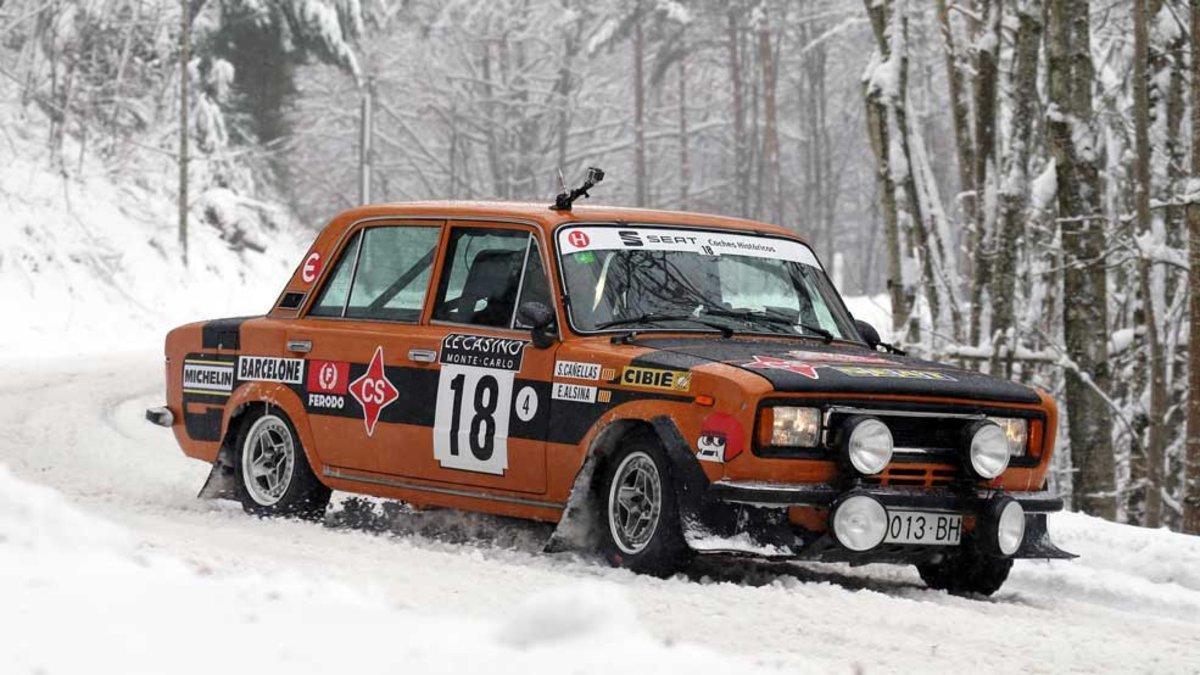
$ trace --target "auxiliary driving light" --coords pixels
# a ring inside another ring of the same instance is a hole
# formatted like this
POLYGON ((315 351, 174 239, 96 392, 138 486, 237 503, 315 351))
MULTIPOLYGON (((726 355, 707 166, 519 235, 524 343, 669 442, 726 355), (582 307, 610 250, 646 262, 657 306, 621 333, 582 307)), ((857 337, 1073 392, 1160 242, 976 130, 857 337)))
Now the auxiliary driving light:
POLYGON ((989 421, 980 421, 971 427, 968 454, 970 467, 978 477, 990 480, 1002 474, 1008 466, 1010 457, 1008 440, 1005 431, 999 425, 989 421))
POLYGON ((860 552, 869 550, 879 545, 885 537, 888 521, 886 510, 878 500, 866 494, 853 494, 843 499, 835 508, 832 517, 832 530, 839 543, 850 551, 860 552))
POLYGON ((879 419, 871 417, 856 417, 847 422, 843 451, 846 459, 855 470, 864 475, 872 475, 881 472, 891 460, 893 452, 893 438, 888 427, 879 419))
POLYGON ((1009 557, 1016 553, 1022 545, 1025 533, 1025 512, 1020 503, 1010 497, 1001 496, 990 501, 980 521, 980 542, 991 550, 994 555, 1009 557))

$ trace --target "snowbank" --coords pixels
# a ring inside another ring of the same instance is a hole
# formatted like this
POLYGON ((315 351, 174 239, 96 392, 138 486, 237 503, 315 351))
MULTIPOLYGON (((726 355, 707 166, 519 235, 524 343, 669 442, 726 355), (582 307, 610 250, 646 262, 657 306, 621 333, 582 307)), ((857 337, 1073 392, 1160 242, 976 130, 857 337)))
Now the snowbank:
POLYGON ((178 239, 174 163, 150 152, 128 158, 125 165, 117 169, 98 160, 94 153, 81 153, 68 138, 63 168, 55 169, 46 148, 44 126, 35 109, 27 109, 23 120, 15 104, 17 97, 0 82, 0 119, 15 121, 0 136, 0 315, 9 318, 0 337, 0 354, 50 356, 152 348, 159 351, 166 331, 177 324, 204 318, 263 313, 272 304, 310 239, 278 208, 216 188, 193 196, 189 243, 190 266, 183 267, 178 239))
POLYGON ((612 583, 586 582, 533 595, 502 618, 489 621, 426 614, 371 598, 329 581, 307 578, 286 570, 220 576, 141 545, 131 533, 78 510, 55 491, 18 480, 0 464, 0 595, 4 600, 0 656, 5 672, 106 672, 145 673, 278 672, 325 672, 514 673, 545 672, 610 673, 616 658, 650 672, 753 671, 753 663, 721 656, 695 646, 666 644, 647 636, 622 590, 612 583))

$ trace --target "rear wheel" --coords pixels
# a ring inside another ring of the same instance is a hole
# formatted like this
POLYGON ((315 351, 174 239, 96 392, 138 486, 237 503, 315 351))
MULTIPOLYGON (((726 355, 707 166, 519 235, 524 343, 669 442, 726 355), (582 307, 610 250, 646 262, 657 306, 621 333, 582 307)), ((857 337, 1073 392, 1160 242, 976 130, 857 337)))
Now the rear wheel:
POLYGON ((290 422, 283 414, 271 408, 260 413, 247 415, 242 422, 234 452, 234 470, 237 481, 237 492, 244 509, 249 513, 266 516, 292 516, 315 520, 322 518, 331 493, 329 489, 318 481, 308 463, 302 446, 290 422))
POLYGON ((992 556, 978 550, 975 546, 965 545, 937 562, 918 564, 917 568, 923 581, 931 588, 942 590, 958 595, 974 594, 991 595, 998 591, 1006 580, 1013 564, 1013 559, 992 556))
POLYGON ((668 463, 656 442, 646 437, 637 437, 625 443, 606 464, 600 484, 599 500, 602 513, 601 551, 611 563, 637 572, 667 577, 682 569, 691 558, 691 551, 684 540, 668 463))

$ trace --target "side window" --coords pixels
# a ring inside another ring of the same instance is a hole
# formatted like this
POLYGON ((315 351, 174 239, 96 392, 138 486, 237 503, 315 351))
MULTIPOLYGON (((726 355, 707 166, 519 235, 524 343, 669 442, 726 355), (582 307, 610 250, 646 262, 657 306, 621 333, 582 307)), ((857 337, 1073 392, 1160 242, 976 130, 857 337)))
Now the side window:
POLYGON ((530 240, 529 232, 488 228, 454 228, 448 245, 433 316, 434 320, 506 328, 510 327, 515 308, 521 274, 530 240))
POLYGON ((424 226, 389 226, 372 228, 365 231, 361 250, 344 317, 415 322, 420 319, 441 228, 424 226))
POLYGON ((358 256, 361 235, 361 231, 356 233, 350 242, 344 249, 342 255, 328 279, 323 290, 309 312, 311 316, 332 317, 342 317, 350 289, 351 279, 355 262, 358 256))
MULTIPOLYGON (((516 305, 518 309, 523 303, 534 301, 553 307, 547 278, 536 239, 531 239, 522 282, 520 296, 516 305)), ((514 319, 514 326, 528 328, 518 319, 514 319)))

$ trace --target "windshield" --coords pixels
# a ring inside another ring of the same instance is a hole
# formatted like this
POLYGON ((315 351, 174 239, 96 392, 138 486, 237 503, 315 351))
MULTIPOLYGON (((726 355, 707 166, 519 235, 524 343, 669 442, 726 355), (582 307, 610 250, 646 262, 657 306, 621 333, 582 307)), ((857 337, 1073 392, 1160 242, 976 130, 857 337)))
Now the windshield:
POLYGON ((733 331, 799 335, 815 335, 831 339, 859 339, 841 301, 810 248, 797 241, 764 236, 636 225, 632 226, 584 226, 564 228, 558 234, 561 267, 569 300, 568 310, 574 327, 581 332, 608 329, 715 330, 722 327, 733 331))

